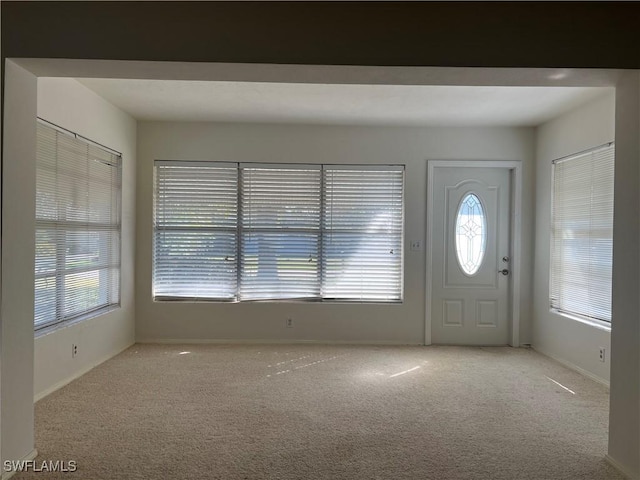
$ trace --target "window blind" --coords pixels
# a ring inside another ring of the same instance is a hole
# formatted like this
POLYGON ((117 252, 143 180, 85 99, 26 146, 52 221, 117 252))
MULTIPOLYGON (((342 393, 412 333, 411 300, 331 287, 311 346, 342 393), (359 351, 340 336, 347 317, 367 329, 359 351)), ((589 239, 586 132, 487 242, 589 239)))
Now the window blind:
POLYGON ((318 165, 155 161, 154 223, 154 298, 169 300, 200 299, 240 301, 301 300, 398 301, 402 299, 403 213, 404 168, 400 166, 364 166, 338 167, 318 165))
POLYGON ((37 329, 82 316, 120 303, 120 230, 121 158, 108 151, 42 123, 38 123, 37 133, 36 188, 35 323, 37 329))
POLYGON ((614 145, 609 145, 589 152, 575 155, 555 162, 553 169, 552 244, 550 295, 551 307, 563 312, 611 322, 611 286, 613 231, 614 163, 614 145))
POLYGON ((154 233, 154 297, 159 298, 187 298, 232 300, 236 298, 237 282, 237 263, 238 187, 237 164, 216 164, 201 162, 156 162, 155 174, 154 233))
POLYGON ((330 299, 397 301, 402 299, 403 219, 403 193, 404 171, 403 167, 387 167, 364 169, 360 167, 324 167, 324 186, 322 250, 322 298, 330 299))
POLYGON ((319 298, 319 281, 318 270, 321 186, 321 166, 289 165, 265 165, 247 164, 241 166, 241 213, 240 300, 294 299, 319 298))

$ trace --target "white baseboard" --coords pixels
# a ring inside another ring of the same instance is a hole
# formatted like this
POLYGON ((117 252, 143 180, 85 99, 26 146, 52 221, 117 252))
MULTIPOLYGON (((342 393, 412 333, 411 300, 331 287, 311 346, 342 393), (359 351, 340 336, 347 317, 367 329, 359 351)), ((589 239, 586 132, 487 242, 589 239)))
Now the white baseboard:
MULTIPOLYGON (((25 461, 34 460, 37 456, 38 454, 37 449, 33 449, 30 453, 20 459, 20 461, 25 461)), ((12 477, 18 472, 14 471, 6 472, 3 468, 2 474, 0 478, 2 480, 7 480, 12 477)), ((4 468, 4 464, 2 467, 4 468)))
POLYGON ((294 344, 334 345, 392 345, 421 346, 424 344, 420 343, 396 341, 361 340, 357 341, 315 340, 285 339, 279 339, 275 340, 271 339, 184 339, 162 338, 144 338, 135 340, 137 344, 190 344, 237 345, 248 344, 252 345, 265 344, 269 345, 294 344))
POLYGON ((628 469, 612 458, 607 454, 605 456, 605 460, 611 465, 624 475, 627 479, 632 480, 640 480, 640 476, 635 475, 631 473, 628 469))
POLYGON ((602 385, 606 386, 608 388, 611 386, 609 381, 598 376, 568 361, 558 357, 557 356, 536 347, 532 346, 533 350, 541 354, 550 358, 566 367, 579 373, 602 385))
MULTIPOLYGON (((88 372, 97 366, 114 357, 133 345, 135 343, 131 343, 121 348, 94 361, 89 363, 79 370, 75 372, 70 376, 65 378, 42 391, 35 394, 34 399, 34 403, 72 382, 88 372)), ((4 476, 3 478, 0 480, 4 480, 4 476)))

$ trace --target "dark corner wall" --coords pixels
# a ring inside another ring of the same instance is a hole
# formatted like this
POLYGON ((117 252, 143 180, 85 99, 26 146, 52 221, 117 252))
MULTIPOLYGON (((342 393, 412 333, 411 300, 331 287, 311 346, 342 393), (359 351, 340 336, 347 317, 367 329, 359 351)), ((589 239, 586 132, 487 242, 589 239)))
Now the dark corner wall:
POLYGON ((638 40, 640 9, 638 2, 174 2, 110 2, 2 1, 2 57, 78 58, 93 59, 301 64, 417 66, 546 67, 640 68, 638 40))

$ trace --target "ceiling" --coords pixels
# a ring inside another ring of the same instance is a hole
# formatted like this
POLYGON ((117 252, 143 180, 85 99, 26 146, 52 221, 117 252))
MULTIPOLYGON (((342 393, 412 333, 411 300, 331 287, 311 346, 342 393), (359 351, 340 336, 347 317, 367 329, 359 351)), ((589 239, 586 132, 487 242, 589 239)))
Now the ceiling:
POLYGON ((525 87, 331 84, 217 81, 147 80, 79 78, 80 82, 135 118, 144 121, 190 121, 315 124, 328 125, 443 126, 533 126, 538 125, 604 93, 607 89, 595 87, 525 87))

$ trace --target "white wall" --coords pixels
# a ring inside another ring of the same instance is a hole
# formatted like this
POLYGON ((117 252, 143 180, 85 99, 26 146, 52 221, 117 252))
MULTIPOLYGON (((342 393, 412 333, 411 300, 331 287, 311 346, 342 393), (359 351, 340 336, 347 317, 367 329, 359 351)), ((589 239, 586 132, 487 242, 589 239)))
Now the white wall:
POLYGON ((35 208, 36 77, 11 61, 6 61, 5 77, 4 131, 2 177, 2 236, 1 321, 0 422, 2 443, 1 460, 16 460, 34 454, 33 415, 33 320, 34 316, 35 208))
MULTIPOLYGON (((424 342, 425 252, 410 251, 407 247, 409 240, 425 240, 426 160, 522 160, 525 179, 523 193, 523 272, 531 272, 533 209, 533 163, 534 131, 529 128, 419 128, 349 127, 141 122, 138 127, 137 238, 136 265, 136 339, 142 342, 180 340, 229 340, 361 342, 420 344, 424 342), (329 163, 406 163, 405 299, 402 305, 330 304, 308 303, 173 303, 152 301, 152 195, 153 163, 154 159, 329 163), (294 317, 294 328, 283 328, 286 316, 294 317)), ((521 343, 530 343, 530 277, 522 278, 521 343)))
POLYGON ((605 383, 609 382, 610 363, 608 354, 604 364, 598 360, 599 347, 604 347, 610 353, 610 331, 580 322, 549 311, 550 225, 551 211, 552 160, 612 141, 615 134, 615 95, 613 91, 589 103, 563 115, 538 127, 536 139, 536 215, 535 242, 533 340, 533 345, 535 349, 591 376, 605 383))
POLYGON ((38 78, 38 116, 123 153, 122 192, 122 207, 121 308, 79 323, 64 327, 36 337, 35 344, 34 386, 36 399, 40 398, 129 346, 134 342, 135 321, 134 312, 135 189, 136 159, 136 121, 131 117, 73 79, 57 78, 38 78), (73 359, 71 353, 72 344, 78 345, 78 355, 73 359))
POLYGON ((611 342, 612 346, 609 435, 608 457, 632 478, 640 480, 640 299, 639 293, 640 277, 640 214, 640 72, 625 72, 616 88, 616 155, 612 297, 612 323, 611 342))

